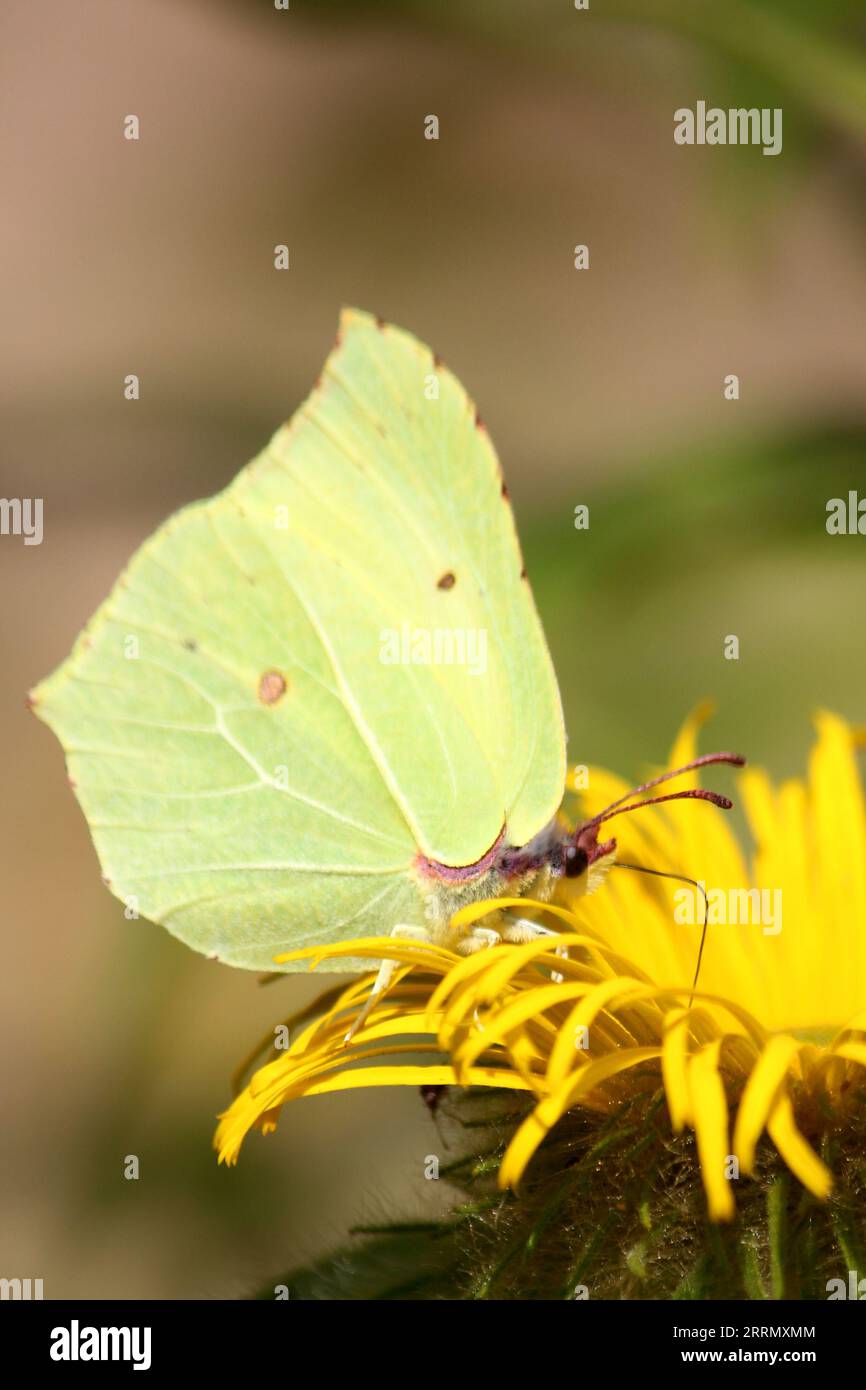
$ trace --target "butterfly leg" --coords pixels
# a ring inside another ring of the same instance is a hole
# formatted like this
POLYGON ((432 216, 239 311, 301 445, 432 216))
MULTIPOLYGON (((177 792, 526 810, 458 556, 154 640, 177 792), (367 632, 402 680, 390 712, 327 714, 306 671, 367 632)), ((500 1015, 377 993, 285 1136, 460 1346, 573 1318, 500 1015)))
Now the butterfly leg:
MULTIPOLYGON (((366 1020, 373 1006, 379 997, 387 991, 399 962, 392 959, 383 959, 369 995, 362 1009, 344 1037, 344 1045, 348 1045, 356 1033, 366 1020)), ((429 941, 428 931, 423 927, 405 924, 396 924, 389 935, 402 940, 419 941, 429 941)))
POLYGON ((459 954, 468 956, 476 953, 481 950, 487 949, 500 943, 502 938, 499 932, 491 928, 476 927, 470 934, 462 938, 455 948, 459 954))
MULTIPOLYGON (((489 949, 501 943, 502 939, 501 934, 495 929, 476 926, 468 935, 463 937, 457 944, 455 948, 458 953, 465 956, 469 956, 483 950, 489 949)), ((479 1028, 484 1029, 477 1007, 473 1011, 473 1018, 479 1028)))
MULTIPOLYGON (((521 917, 507 917, 503 926, 503 940, 513 944, 522 944, 537 939, 542 936, 558 936, 557 932, 536 922, 521 917)), ((554 953, 558 956, 566 958, 568 953, 567 947, 554 947, 554 953)), ((559 972, 552 972, 551 978, 554 983, 562 983, 564 978, 559 972)))

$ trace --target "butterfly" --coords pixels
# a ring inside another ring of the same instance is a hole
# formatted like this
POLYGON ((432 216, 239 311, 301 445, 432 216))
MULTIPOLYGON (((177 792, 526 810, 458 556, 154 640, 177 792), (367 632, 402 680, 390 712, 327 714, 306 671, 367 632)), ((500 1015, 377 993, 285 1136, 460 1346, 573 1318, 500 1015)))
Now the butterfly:
MULTIPOLYGON (((235 966, 270 970, 279 951, 383 934, 453 945, 461 954, 545 930, 514 911, 456 930, 451 921, 461 906, 500 896, 548 900, 563 876, 591 888, 615 859, 616 841, 602 837, 608 819, 647 802, 629 800, 676 774, 664 773, 574 829, 560 818, 566 779, 566 737, 558 685, 527 577, 502 470, 485 426, 457 378, 415 337, 367 313, 345 310, 336 343, 309 398, 223 493, 176 513, 142 546, 63 664, 31 697, 33 708, 60 738, 109 888, 136 914, 162 924, 190 947, 235 966)), ((672 794, 731 804, 714 793, 696 789, 672 794)), ((322 962, 325 969, 366 968, 342 959, 322 962)), ((693 764, 741 760, 730 754, 710 754, 693 764)))

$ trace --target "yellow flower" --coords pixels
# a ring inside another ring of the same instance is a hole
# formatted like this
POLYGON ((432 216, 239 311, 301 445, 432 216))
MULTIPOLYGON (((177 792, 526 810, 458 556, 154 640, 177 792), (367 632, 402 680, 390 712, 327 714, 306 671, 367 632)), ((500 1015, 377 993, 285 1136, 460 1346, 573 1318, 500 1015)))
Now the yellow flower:
MULTIPOLYGON (((222 1162, 234 1163, 249 1128, 274 1129, 280 1107, 291 1098, 360 1086, 450 1084, 511 1088, 529 1093, 535 1102, 509 1143, 499 1173, 500 1186, 516 1186, 539 1144, 565 1112, 576 1105, 604 1111, 625 1100, 649 1069, 663 1081, 673 1130, 694 1129, 710 1215, 719 1221, 735 1213, 731 1178, 753 1171, 757 1145, 765 1129, 791 1171, 818 1197, 827 1197, 833 1179, 811 1144, 863 1102, 861 1069, 866 1066, 866 815, 854 750, 865 738, 832 714, 821 712, 807 779, 774 786, 762 771, 744 770, 737 789, 756 845, 749 865, 722 811, 675 800, 617 820, 618 860, 600 892, 577 898, 563 879, 561 896, 550 905, 502 898, 495 905, 529 910, 558 933, 523 945, 499 946, 466 958, 441 947, 381 937, 292 953, 292 958, 393 958, 401 963, 393 983, 346 1045, 345 1034, 369 997, 374 972, 323 997, 287 1024, 301 1028, 290 1047, 258 1070, 222 1117, 214 1140, 222 1162), (629 863, 702 880, 707 895, 709 922, 698 987, 691 992, 705 899, 687 884, 621 869, 629 863)), ((626 782, 594 769, 581 809, 589 817, 629 790, 626 782)), ((694 759, 698 729, 710 710, 704 705, 688 721, 671 752, 672 767, 694 759)), ((489 901, 459 914, 468 923, 492 910, 489 901)), ((680 785, 698 785, 694 773, 680 785)))

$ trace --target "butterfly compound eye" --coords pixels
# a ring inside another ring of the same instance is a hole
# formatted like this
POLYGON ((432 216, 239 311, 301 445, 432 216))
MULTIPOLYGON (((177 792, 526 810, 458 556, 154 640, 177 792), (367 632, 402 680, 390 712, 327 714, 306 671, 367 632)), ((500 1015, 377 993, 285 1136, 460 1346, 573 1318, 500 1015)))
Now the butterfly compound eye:
POLYGON ((572 878, 580 876, 586 869, 588 864, 588 855, 584 849, 573 844, 569 844, 565 850, 565 875, 572 878))

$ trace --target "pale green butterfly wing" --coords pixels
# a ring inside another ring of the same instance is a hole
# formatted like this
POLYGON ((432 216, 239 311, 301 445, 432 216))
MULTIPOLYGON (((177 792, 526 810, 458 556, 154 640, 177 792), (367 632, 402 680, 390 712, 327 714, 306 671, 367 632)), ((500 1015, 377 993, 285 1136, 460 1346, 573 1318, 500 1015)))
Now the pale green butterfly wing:
POLYGON ((318 640, 263 548, 247 536, 238 515, 204 503, 185 509, 142 548, 64 667, 33 694, 37 711, 56 731, 67 752, 70 775, 87 817, 107 882, 132 910, 164 924, 189 945, 235 964, 270 969, 274 951, 339 936, 372 934, 418 907, 406 870, 414 852, 410 836, 360 738, 336 695, 318 640), (283 672, 288 689, 268 706, 258 696, 262 672, 283 672))
POLYGON ((375 935, 425 918, 411 866, 417 853, 450 865, 475 863, 505 827, 508 842, 523 844, 547 823, 560 803, 564 780, 564 736, 558 691, 520 556, 495 454, 460 384, 412 337, 351 310, 342 317, 340 339, 311 398, 223 494, 180 512, 141 549, 65 665, 33 694, 37 711, 59 735, 107 879, 118 896, 195 947, 235 964, 267 969, 276 950, 353 935, 375 935))

